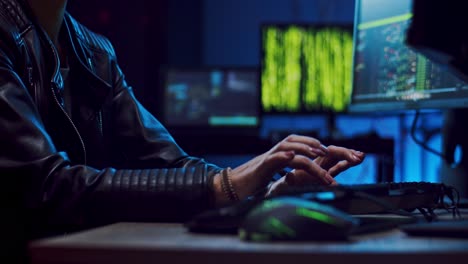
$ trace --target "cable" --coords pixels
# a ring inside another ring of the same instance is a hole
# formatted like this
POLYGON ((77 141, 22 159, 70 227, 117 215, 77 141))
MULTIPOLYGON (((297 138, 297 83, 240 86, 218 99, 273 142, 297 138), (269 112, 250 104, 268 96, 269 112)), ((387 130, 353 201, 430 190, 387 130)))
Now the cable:
MULTIPOLYGON (((452 210, 453 218, 460 217, 460 213, 458 207, 460 197, 457 189, 450 187, 446 187, 445 185, 441 187, 444 189, 444 194, 440 198, 441 200, 439 204, 442 204, 446 210, 452 210), (442 199, 445 195, 452 201, 452 205, 446 206, 442 199), (453 194, 455 194, 455 198, 453 194)), ((415 133, 417 121, 420 113, 418 109, 415 112, 415 116, 412 123, 411 130, 411 136, 414 141, 424 149, 436 155, 445 160, 446 160, 446 155, 443 153, 438 151, 431 148, 424 142, 417 139, 415 133)))
POLYGON ((416 110, 415 112, 415 116, 413 120, 411 128, 411 132, 410 134, 414 142, 417 144, 425 150, 430 152, 442 158, 443 159, 445 159, 445 157, 444 153, 438 151, 430 147, 426 144, 426 142, 421 141, 417 138, 416 137, 415 133, 417 121, 420 113, 419 110, 416 110))

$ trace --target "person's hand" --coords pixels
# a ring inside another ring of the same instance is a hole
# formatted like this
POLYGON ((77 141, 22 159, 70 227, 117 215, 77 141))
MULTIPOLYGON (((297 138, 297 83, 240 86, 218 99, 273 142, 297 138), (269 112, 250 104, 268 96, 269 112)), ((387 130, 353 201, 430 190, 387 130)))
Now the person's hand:
POLYGON ((330 145, 332 146, 328 146, 329 155, 317 158, 313 161, 320 165, 323 169, 327 170, 329 174, 333 177, 337 176, 340 173, 346 170, 351 167, 361 164, 365 157, 365 155, 363 152, 355 150, 337 146, 330 145))
MULTIPOLYGON (((265 188, 275 174, 285 168, 290 168, 295 169, 295 173, 294 177, 289 177, 290 182, 284 181, 290 184, 296 184, 308 182, 319 182, 325 184, 332 184, 335 182, 330 172, 339 172, 340 169, 344 169, 348 165, 339 162, 347 159, 344 149, 332 147, 332 154, 329 158, 329 149, 321 144, 319 140, 309 137, 297 135, 291 135, 275 145, 272 149, 235 168, 229 173, 233 187, 240 199, 242 199, 253 194, 260 189, 265 188)), ((225 204, 229 202, 221 187, 221 177, 215 177, 214 182, 216 204, 220 205, 225 204)))
POLYGON ((323 177, 317 177, 314 175, 310 175, 307 171, 300 169, 294 169, 287 173, 281 178, 270 186, 268 193, 269 195, 279 193, 287 186, 293 185, 316 184, 336 185, 338 184, 334 178, 340 173, 352 167, 362 163, 365 157, 364 153, 359 151, 337 146, 328 146, 328 155, 317 157, 313 162, 319 165, 326 173, 326 178, 332 180, 328 182, 323 180, 323 177))

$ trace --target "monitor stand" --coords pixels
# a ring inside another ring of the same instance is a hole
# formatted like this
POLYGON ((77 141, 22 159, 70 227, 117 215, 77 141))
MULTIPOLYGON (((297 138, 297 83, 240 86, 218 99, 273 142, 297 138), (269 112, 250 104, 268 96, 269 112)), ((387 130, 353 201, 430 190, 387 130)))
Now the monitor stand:
POLYGON ((337 127, 336 122, 336 113, 331 112, 326 114, 326 120, 327 128, 328 138, 333 139, 339 139, 343 137, 340 131, 337 127))
POLYGON ((466 109, 453 109, 447 110, 444 114, 444 124, 442 132, 443 142, 443 153, 445 154, 445 158, 442 163, 441 172, 441 181, 446 184, 454 187, 459 191, 461 198, 468 198, 468 127, 465 121, 468 114, 468 108, 466 109))

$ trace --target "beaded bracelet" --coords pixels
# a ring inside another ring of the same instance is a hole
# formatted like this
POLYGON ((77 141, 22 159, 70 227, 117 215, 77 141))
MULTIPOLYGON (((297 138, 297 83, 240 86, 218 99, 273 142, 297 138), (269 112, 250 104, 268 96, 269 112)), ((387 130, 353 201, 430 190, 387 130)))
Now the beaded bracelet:
POLYGON ((233 186, 230 176, 231 168, 229 167, 221 171, 222 178, 221 181, 221 186, 224 193, 228 198, 231 201, 238 201, 240 200, 233 186))

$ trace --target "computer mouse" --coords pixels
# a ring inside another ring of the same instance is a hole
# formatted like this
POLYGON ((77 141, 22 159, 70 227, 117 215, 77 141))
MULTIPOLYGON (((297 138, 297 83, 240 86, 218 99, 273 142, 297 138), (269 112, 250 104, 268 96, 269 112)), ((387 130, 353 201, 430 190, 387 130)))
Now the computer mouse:
POLYGON ((292 241, 339 240, 344 241, 348 239, 354 228, 359 227, 359 220, 331 206, 317 202, 296 197, 283 196, 265 200, 261 203, 257 205, 246 215, 239 228, 239 235, 242 240, 259 241, 286 240, 292 241))

